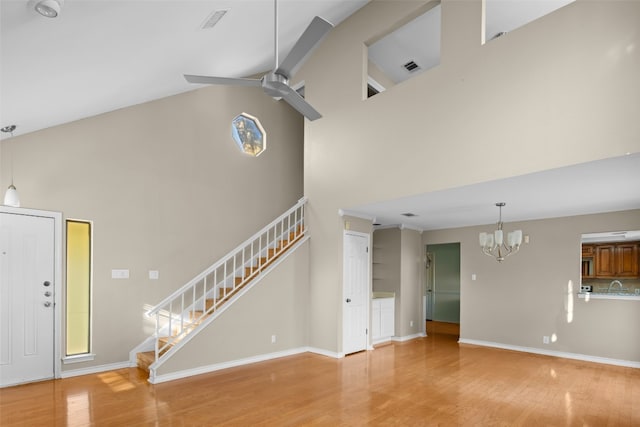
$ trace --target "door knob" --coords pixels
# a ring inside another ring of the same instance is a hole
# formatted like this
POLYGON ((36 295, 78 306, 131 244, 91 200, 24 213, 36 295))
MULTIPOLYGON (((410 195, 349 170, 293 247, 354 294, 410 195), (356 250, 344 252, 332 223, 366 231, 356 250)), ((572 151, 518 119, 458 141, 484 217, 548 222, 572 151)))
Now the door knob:
POLYGON ((48 301, 44 303, 45 308, 46 307, 50 307, 51 306, 51 302, 48 301))
POLYGON ((42 284, 46 287, 50 286, 51 283, 48 281, 46 281, 42 284))
POLYGON ((350 297, 349 299, 348 297, 346 300, 347 303, 350 303, 351 301, 350 297))

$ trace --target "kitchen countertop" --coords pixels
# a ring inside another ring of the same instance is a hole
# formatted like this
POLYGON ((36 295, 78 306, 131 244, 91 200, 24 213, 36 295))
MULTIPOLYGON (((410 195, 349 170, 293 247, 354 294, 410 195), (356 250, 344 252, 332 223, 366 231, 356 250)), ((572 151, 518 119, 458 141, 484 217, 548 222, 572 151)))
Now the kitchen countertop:
POLYGON ((376 292, 374 291, 372 295, 372 299, 385 298, 395 298, 395 293, 393 292, 376 292))
POLYGON ((588 301, 592 299, 599 299, 622 300, 633 300, 640 301, 640 295, 636 294, 628 293, 610 293, 588 292, 578 292, 578 298, 588 301))

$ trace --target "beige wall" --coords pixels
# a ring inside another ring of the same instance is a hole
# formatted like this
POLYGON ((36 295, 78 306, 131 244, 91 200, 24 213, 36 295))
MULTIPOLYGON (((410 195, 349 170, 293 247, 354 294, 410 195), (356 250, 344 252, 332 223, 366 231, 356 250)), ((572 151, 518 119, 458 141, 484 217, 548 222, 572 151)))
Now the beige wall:
POLYGON ((392 87, 396 84, 381 70, 372 62, 370 60, 368 63, 368 68, 367 73, 369 78, 370 77, 383 87, 386 91, 392 87))
POLYGON ((269 354, 303 348, 307 345, 308 327, 306 311, 308 304, 308 273, 309 245, 307 241, 297 250, 291 254, 269 274, 252 288, 208 327, 198 334, 160 368, 157 373, 162 375, 269 354), (276 343, 271 342, 272 335, 276 335, 276 343))
POLYGON ((401 283, 400 306, 396 305, 400 312, 396 316, 396 334, 402 337, 413 336, 424 331, 424 319, 422 307, 422 297, 424 293, 424 282, 425 278, 423 274, 425 267, 423 259, 424 255, 423 245, 421 243, 421 233, 415 230, 405 228, 401 230, 401 283))
POLYGON ((335 332, 341 328, 335 315, 341 281, 341 228, 336 219, 337 209, 522 174, 640 151, 640 130, 637 125, 640 58, 640 38, 636 25, 640 18, 640 3, 580 0, 489 43, 480 45, 482 2, 446 0, 442 2, 443 24, 441 65, 368 100, 362 100, 366 66, 364 43, 377 37, 425 4, 419 1, 373 1, 333 30, 298 75, 306 82, 305 96, 325 116, 320 120, 305 123, 305 194, 310 201, 309 225, 313 229, 311 271, 310 341, 313 346, 338 351, 341 341, 335 332))
POLYGON ((387 228, 373 231, 373 271, 374 275, 373 280, 373 291, 378 292, 394 292, 399 294, 400 290, 401 262, 401 234, 399 228, 387 228))
POLYGON ((421 303, 422 301, 424 277, 422 273, 424 269, 422 244, 420 232, 410 229, 390 228, 376 230, 373 234, 373 270, 374 274, 373 283, 373 291, 390 292, 395 292, 395 337, 406 337, 423 332, 421 303))
MULTIPOLYGON (((65 217, 90 220, 94 222, 93 345, 96 361, 82 364, 66 365, 65 370, 126 361, 130 350, 153 331, 153 321, 143 317, 145 306, 155 304, 296 203, 303 194, 303 122, 301 116, 282 102, 276 102, 256 89, 217 87, 213 86, 2 141, 2 151, 13 153, 16 184, 24 207, 61 211, 65 217), (267 133, 267 150, 257 158, 241 155, 231 138, 230 120, 243 111, 259 117, 267 133), (130 269, 130 280, 111 280, 110 269, 130 269), (148 270, 159 270, 160 280, 148 280, 148 270)), ((7 188, 9 177, 7 156, 2 156, 1 187, 7 188)))
POLYGON ((372 221, 370 220, 360 218, 347 215, 344 215, 342 218, 344 230, 347 231, 351 231, 368 234, 371 234, 373 231, 372 221))
POLYGON ((640 324, 640 301, 580 299, 576 296, 580 286, 581 233, 640 229, 640 210, 618 212, 504 224, 506 230, 522 229, 523 233, 530 236, 530 244, 524 244, 519 252, 500 263, 484 255, 479 248, 478 232, 492 230, 493 225, 423 232, 422 245, 456 242, 460 242, 461 258, 461 338, 545 350, 640 362, 640 341, 628 326, 640 324), (543 336, 550 336, 557 335, 557 342, 543 345, 543 336), (476 274, 477 280, 471 281, 472 274, 476 274))
MULTIPOLYGON (((580 0, 483 46, 480 42, 481 1, 443 0, 441 65, 368 100, 363 100, 367 66, 365 42, 380 36, 425 5, 424 1, 372 1, 331 33, 297 76, 306 81, 305 96, 325 117, 304 124, 304 194, 309 198, 308 223, 311 234, 308 295, 308 345, 330 351, 341 351, 342 237, 345 224, 337 211, 366 203, 469 184, 640 151, 639 100, 640 38, 636 25, 640 18, 640 2, 580 0)), ((145 304, 154 304, 292 204, 302 195, 302 120, 296 112, 250 88, 211 87, 2 141, 0 183, 5 189, 9 179, 6 151, 13 154, 16 183, 25 207, 62 211, 66 217, 94 220, 94 343, 97 360, 74 368, 126 361, 126 352, 151 332, 151 324, 142 317, 145 304), (269 149, 256 160, 238 155, 229 138, 229 122, 242 110, 260 117, 269 135, 269 149), (110 280, 111 268, 130 268, 130 280, 110 280), (160 269, 160 281, 147 280, 149 269, 160 269)), ((481 314, 461 319, 464 336, 534 345, 542 334, 560 331, 557 348, 594 355, 611 343, 607 357, 628 358, 630 350, 613 342, 613 334, 597 344, 581 334, 604 325, 576 326, 579 318, 566 325, 562 312, 563 286, 578 274, 577 253, 570 256, 567 242, 559 240, 559 256, 548 258, 566 265, 576 261, 575 273, 556 266, 540 277, 540 269, 523 261, 538 237, 532 232, 533 241, 511 265, 520 267, 510 278, 490 279, 506 292, 469 293, 465 304, 484 305, 489 294, 504 302, 523 297, 504 284, 526 278, 522 290, 528 299, 524 319, 544 313, 527 336, 515 339, 511 330, 497 328, 490 334, 473 323, 481 314), (533 285, 540 283, 553 296, 541 298, 533 285)), ((495 326, 522 313, 511 304, 502 304, 499 313, 485 321, 495 326)), ((608 307, 615 320, 625 312, 608 301, 579 308, 581 315, 608 307)), ((476 230, 469 230, 465 241, 475 241, 476 230)), ((256 354, 249 343, 241 354, 256 354)))
POLYGON ((400 329, 401 321, 398 319, 401 314, 402 278, 402 236, 399 228, 387 228, 375 230, 372 239, 373 253, 373 264, 372 268, 373 274, 373 285, 372 290, 375 292, 393 292, 395 296, 394 320, 395 336, 401 336, 400 329))

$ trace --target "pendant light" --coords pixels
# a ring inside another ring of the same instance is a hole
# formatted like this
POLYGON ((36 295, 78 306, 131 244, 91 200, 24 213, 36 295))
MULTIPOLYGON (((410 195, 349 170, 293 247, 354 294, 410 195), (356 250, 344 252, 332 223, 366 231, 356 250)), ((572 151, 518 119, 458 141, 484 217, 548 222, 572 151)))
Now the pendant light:
POLYGON ((489 256, 493 256, 498 262, 502 262, 506 257, 519 251, 522 241, 522 230, 516 230, 508 233, 506 241, 505 242, 503 231, 503 225, 501 213, 502 208, 507 204, 503 202, 500 202, 495 204, 499 209, 499 220, 497 224, 497 229, 492 233, 483 232, 479 234, 479 242, 483 253, 489 256))
MULTIPOLYGON (((11 164, 10 168, 11 176, 11 183, 8 188, 5 194, 4 199, 4 205, 9 206, 16 207, 20 207, 20 202, 18 194, 15 186, 13 180, 13 157, 11 157, 11 164)), ((11 137, 13 137, 13 132, 16 128, 16 125, 10 125, 0 129, 3 133, 11 133, 11 137)))

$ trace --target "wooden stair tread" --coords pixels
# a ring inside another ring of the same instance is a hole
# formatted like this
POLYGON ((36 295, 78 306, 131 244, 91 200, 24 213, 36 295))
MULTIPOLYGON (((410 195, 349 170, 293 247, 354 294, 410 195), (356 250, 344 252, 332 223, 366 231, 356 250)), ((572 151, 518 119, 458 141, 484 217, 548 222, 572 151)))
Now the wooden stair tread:
POLYGON ((155 351, 148 351, 146 352, 141 352, 137 353, 136 358, 138 367, 148 372, 151 364, 155 362, 155 351))

